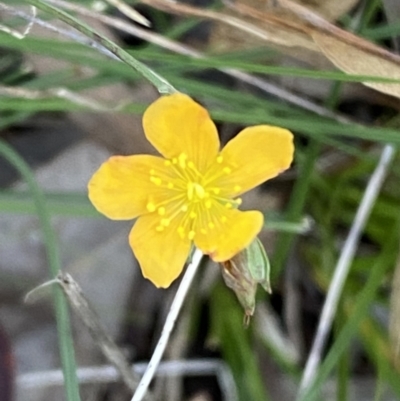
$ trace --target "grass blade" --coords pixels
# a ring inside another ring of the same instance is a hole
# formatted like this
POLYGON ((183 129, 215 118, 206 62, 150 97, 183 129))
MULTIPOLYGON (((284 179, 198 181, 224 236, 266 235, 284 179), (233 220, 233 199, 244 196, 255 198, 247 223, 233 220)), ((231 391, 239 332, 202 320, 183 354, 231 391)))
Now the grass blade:
MULTIPOLYGON (((28 185, 35 203, 37 213, 42 229, 51 279, 55 278, 61 270, 61 266, 56 237, 51 225, 50 216, 47 209, 44 195, 38 185, 30 168, 22 158, 7 144, 0 139, 0 155, 4 157, 7 161, 16 168, 28 185)), ((57 286, 53 287, 53 298, 57 325, 60 353, 65 383, 66 400, 71 401, 80 401, 78 381, 76 375, 76 367, 72 337, 69 317, 68 306, 61 289, 57 286)))

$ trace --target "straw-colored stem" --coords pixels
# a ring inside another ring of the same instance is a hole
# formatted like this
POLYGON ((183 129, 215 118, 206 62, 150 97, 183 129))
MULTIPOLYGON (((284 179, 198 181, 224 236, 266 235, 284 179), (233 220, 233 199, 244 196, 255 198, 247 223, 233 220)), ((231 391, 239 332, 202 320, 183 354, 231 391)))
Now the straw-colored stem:
POLYGON ((186 270, 173 301, 159 340, 152 356, 145 372, 134 395, 133 396, 131 401, 140 401, 142 400, 155 373, 163 355, 176 320, 185 298, 202 259, 203 254, 200 250, 196 249, 191 262, 186 270))
POLYGON ((332 324, 340 297, 356 251, 358 243, 364 228, 387 174, 387 172, 395 153, 395 148, 391 145, 386 145, 383 150, 379 161, 369 181, 353 222, 348 236, 345 242, 334 272, 333 276, 322 311, 315 338, 305 368, 301 382, 298 399, 302 399, 302 395, 312 386, 318 370, 321 358, 332 324))

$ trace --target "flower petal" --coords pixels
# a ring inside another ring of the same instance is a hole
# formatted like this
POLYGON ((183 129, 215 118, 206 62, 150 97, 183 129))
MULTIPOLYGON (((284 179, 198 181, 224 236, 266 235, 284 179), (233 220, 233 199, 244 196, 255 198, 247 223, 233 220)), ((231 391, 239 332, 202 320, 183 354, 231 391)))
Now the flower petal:
POLYGON ((234 197, 251 189, 267 180, 276 176, 288 168, 292 162, 294 150, 293 140, 293 136, 291 132, 285 129, 277 127, 265 125, 260 125, 249 127, 241 131, 236 137, 229 141, 221 152, 221 158, 222 162, 211 167, 210 172, 215 175, 216 167, 221 171, 225 168, 226 174, 220 175, 216 180, 214 184, 224 192, 225 196, 234 197))
POLYGON ((204 172, 217 156, 219 149, 219 139, 217 130, 207 111, 188 96, 180 93, 161 97, 148 107, 143 116, 143 125, 146 137, 159 152, 166 158, 171 159, 178 156, 184 152, 187 156, 189 161, 193 162, 200 172, 204 172))
POLYGON ((89 198, 97 210, 109 218, 119 220, 128 219, 132 219, 138 216, 149 212, 148 206, 150 201, 154 206, 162 201, 171 197, 172 191, 167 188, 167 183, 173 180, 173 171, 165 166, 165 160, 159 157, 147 155, 136 155, 134 156, 113 156, 103 163, 91 179, 88 186, 89 198), (158 182, 151 181, 151 173, 157 177, 158 182))
POLYGON ((144 277, 150 280, 158 287, 167 288, 179 275, 182 271, 189 254, 191 243, 188 239, 181 239, 178 234, 177 229, 180 220, 173 220, 168 228, 161 232, 156 231, 156 228, 159 224, 159 217, 153 214, 139 217, 131 232, 129 238, 130 245, 140 265, 144 277))
POLYGON ((196 227, 196 235, 194 239, 195 244, 204 254, 209 254, 212 259, 217 262, 225 261, 231 258, 250 244, 261 230, 263 223, 263 214, 257 211, 251 211, 243 212, 236 209, 226 209, 223 205, 219 205, 220 210, 214 212, 209 218, 201 219, 196 227))

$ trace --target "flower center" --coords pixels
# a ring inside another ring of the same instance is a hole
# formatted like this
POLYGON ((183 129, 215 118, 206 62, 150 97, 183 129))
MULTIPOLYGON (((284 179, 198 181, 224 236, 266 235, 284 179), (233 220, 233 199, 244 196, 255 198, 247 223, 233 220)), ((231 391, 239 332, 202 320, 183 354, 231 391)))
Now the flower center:
POLYGON ((201 184, 194 182, 188 182, 187 185, 187 197, 189 201, 197 202, 205 198, 207 194, 205 190, 201 184))
POLYGON ((172 220, 178 219, 177 231, 180 237, 193 240, 198 229, 204 235, 210 230, 214 230, 217 225, 224 224, 227 220, 224 211, 236 207, 241 204, 241 199, 229 199, 221 196, 221 188, 215 185, 217 178, 231 173, 231 168, 221 165, 222 157, 218 156, 217 160, 218 166, 204 175, 200 173, 194 164, 185 153, 181 153, 178 157, 165 161, 165 166, 171 168, 170 173, 160 175, 154 170, 150 170, 150 181, 159 188, 166 190, 164 199, 158 202, 153 202, 150 196, 146 208, 151 213, 157 213, 160 219, 155 231, 162 232, 169 226, 172 220))

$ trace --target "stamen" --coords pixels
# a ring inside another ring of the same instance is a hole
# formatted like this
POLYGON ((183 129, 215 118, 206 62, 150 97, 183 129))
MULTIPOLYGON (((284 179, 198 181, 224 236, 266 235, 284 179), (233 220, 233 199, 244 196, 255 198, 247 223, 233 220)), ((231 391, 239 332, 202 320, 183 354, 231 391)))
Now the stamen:
POLYGON ((169 160, 165 160, 164 163, 165 166, 171 166, 171 161, 169 160))
POLYGON ((207 230, 203 228, 200 230, 201 233, 205 235, 206 233, 207 235, 207 230))
POLYGON ((165 211, 165 207, 159 207, 157 211, 160 216, 163 216, 164 215, 166 210, 165 211))
POLYGON ((186 161, 188 156, 184 153, 182 153, 178 156, 179 166, 183 169, 187 168, 186 167, 186 161))
POLYGON ((168 182, 167 187, 170 189, 174 188, 174 184, 172 182, 168 182))
POLYGON ((188 210, 188 206, 189 205, 185 204, 181 206, 180 210, 183 212, 187 212, 188 210))
POLYGON ((209 200, 205 202, 205 205, 207 209, 210 209, 212 206, 212 202, 213 201, 209 200))
POLYGON ((156 227, 156 231, 159 232, 165 231, 164 230, 164 226, 159 225, 159 226, 156 227))
POLYGON ((215 224, 211 222, 210 223, 209 221, 208 226, 210 229, 214 229, 215 228, 215 224))
POLYGON ((225 202, 225 207, 228 209, 232 209, 232 203, 231 202, 227 202, 226 204, 225 202))
POLYGON ((195 231, 191 230, 188 234, 188 236, 189 240, 193 240, 195 236, 195 231))
POLYGON ((221 222, 224 223, 227 221, 227 217, 226 216, 222 216, 221 218, 221 222))
POLYGON ((221 164, 223 161, 223 156, 222 155, 218 155, 216 161, 217 159, 217 163, 221 164))
POLYGON ((150 202, 148 202, 146 206, 147 210, 150 212, 154 212, 156 209, 156 207, 154 203, 150 202))
POLYGON ((180 239, 184 239, 184 234, 185 230, 184 227, 180 226, 181 227, 178 227, 177 231, 179 235, 182 238, 180 239))
POLYGON ((232 172, 231 168, 228 167, 224 167, 223 170, 224 173, 229 174, 232 172))
POLYGON ((236 204, 238 206, 242 204, 242 199, 240 198, 238 198, 235 200, 234 201, 236 204))
POLYGON ((220 188, 213 188, 212 190, 215 195, 219 195, 220 191, 220 188))
POLYGON ((235 185, 234 187, 234 191, 237 192, 241 190, 243 188, 239 185, 235 185))
POLYGON ((198 216, 197 215, 196 213, 192 211, 189 216, 190 216, 191 219, 194 219, 198 216))

